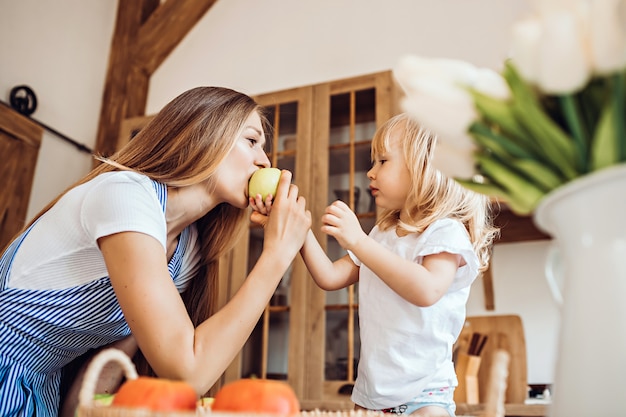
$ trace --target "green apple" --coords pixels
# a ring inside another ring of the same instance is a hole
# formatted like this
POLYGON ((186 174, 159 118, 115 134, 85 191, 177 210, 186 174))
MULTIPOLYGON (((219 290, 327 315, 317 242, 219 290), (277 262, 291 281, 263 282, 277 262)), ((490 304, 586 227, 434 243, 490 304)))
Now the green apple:
POLYGON ((281 174, 281 170, 277 168, 261 168, 254 173, 250 179, 249 184, 249 197, 256 197, 259 193, 264 201, 269 194, 275 197, 279 179, 281 174))
POLYGON ((113 400, 115 396, 114 394, 94 394, 93 404, 95 405, 102 406, 108 406, 112 405, 113 400))

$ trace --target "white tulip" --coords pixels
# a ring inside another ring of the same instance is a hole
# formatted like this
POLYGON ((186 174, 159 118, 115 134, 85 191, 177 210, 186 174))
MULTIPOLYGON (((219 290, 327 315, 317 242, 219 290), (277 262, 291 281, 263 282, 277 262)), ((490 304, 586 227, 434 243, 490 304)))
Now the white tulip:
POLYGON ((419 78, 435 79, 465 87, 474 89, 486 95, 501 99, 508 99, 510 96, 510 91, 506 82, 502 76, 493 70, 486 68, 479 68, 465 61, 443 58, 427 58, 408 55, 401 58, 394 72, 394 73, 400 84, 406 89, 408 86, 404 81, 419 78))
POLYGON ((476 76, 477 68, 468 62, 458 60, 442 58, 428 58, 411 55, 405 55, 400 59, 398 64, 394 70, 394 74, 398 80, 401 86, 405 87, 403 81, 417 78, 434 78, 464 85, 468 85, 472 84, 476 76))
POLYGON ((541 40, 542 30, 540 21, 536 18, 526 18, 515 23, 512 27, 512 40, 510 56, 520 74, 527 82, 535 84, 538 80, 539 76, 539 47, 541 40))
MULTIPOLYGON (((604 7, 599 4, 624 0, 540 0, 533 3, 537 16, 524 19, 513 25, 511 55, 517 69, 526 81, 536 84, 544 92, 550 94, 567 94, 577 92, 587 84, 592 74, 592 60, 589 35, 591 8, 596 8, 597 24, 602 25, 608 16, 608 6, 604 7)), ((603 28, 598 35, 604 49, 610 48, 605 43, 609 41, 608 28, 603 28)), ((619 58, 626 57, 624 48, 619 58)), ((622 35, 621 40, 626 42, 622 35)))
POLYGON ((474 149, 474 144, 467 132, 472 123, 479 117, 472 98, 468 91, 469 87, 483 94, 499 99, 508 99, 511 94, 507 84, 501 75, 490 69, 476 67, 464 61, 441 58, 426 58, 408 55, 401 59, 394 71, 395 77, 406 92, 406 96, 402 103, 404 110, 425 127, 439 134, 443 140, 461 149, 474 149))
POLYGON ((473 84, 468 86, 485 95, 501 100, 508 100, 511 96, 511 91, 506 81, 499 73, 487 68, 479 68, 476 74, 476 77, 473 84))
POLYGON ((574 11, 579 9, 585 5, 588 0, 529 0, 532 9, 539 15, 544 15, 555 12, 562 11, 574 11))
POLYGON ((434 167, 445 175, 451 178, 457 178, 468 179, 476 175, 476 168, 473 153, 473 149, 461 149, 447 143, 444 138, 439 137, 432 161, 434 167))
POLYGON ((474 146, 471 138, 467 133, 470 126, 478 116, 472 98, 467 91, 453 84, 439 80, 426 78, 405 80, 407 94, 402 101, 402 108, 424 127, 437 133, 440 138, 449 142, 457 147, 466 149, 474 146))
POLYGON ((591 77, 591 68, 583 25, 576 14, 563 11, 548 14, 542 17, 542 37, 539 50, 539 69, 537 82, 540 89, 549 94, 568 94, 578 91, 584 87, 591 77))
POLYGON ((626 19, 624 19, 626 11, 626 3, 622 0, 591 0, 589 6, 589 35, 594 73, 600 75, 604 75, 612 73, 624 68, 626 65, 626 19))

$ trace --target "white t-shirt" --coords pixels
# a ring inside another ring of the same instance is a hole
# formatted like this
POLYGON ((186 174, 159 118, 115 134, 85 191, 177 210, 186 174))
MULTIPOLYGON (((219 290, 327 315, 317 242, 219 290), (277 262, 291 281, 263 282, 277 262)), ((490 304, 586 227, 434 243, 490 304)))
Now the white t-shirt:
POLYGON ((461 255, 465 262, 465 266, 460 267, 447 293, 436 303, 429 307, 418 307, 408 302, 390 288, 350 252, 351 258, 359 268, 359 320, 361 344, 360 359, 352 399, 356 404, 369 409, 380 409, 398 406, 411 400, 427 388, 457 386, 457 380, 452 360, 452 349, 465 321, 465 307, 469 294, 470 286, 478 274, 479 262, 470 242, 469 236, 462 223, 451 219, 443 219, 431 224, 422 234, 412 234, 402 237, 397 236, 395 229, 380 231, 376 225, 369 235, 388 249, 404 258, 421 264, 424 256, 444 252, 461 255))
MULTIPOLYGON (((84 284, 109 275, 97 242, 100 237, 126 231, 140 232, 152 236, 160 242, 165 253, 167 232, 164 210, 158 198, 153 182, 146 176, 137 173, 121 171, 105 173, 69 191, 47 212, 39 219, 19 247, 12 264, 8 286, 12 288, 35 289, 61 289, 84 284)), ((199 259, 196 228, 190 227, 190 243, 183 257, 182 276, 177 285, 180 292, 195 272, 199 259)))

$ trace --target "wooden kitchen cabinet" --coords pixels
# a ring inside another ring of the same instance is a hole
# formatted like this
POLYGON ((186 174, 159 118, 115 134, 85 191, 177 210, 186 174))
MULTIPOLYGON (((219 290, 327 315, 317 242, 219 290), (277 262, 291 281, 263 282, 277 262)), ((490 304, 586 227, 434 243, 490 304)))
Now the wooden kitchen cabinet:
MULTIPOLYGON (((320 180, 314 182, 312 192, 317 197, 311 206, 313 214, 313 230, 326 251, 333 260, 347 254, 336 241, 320 233, 321 217, 326 205, 338 198, 344 200, 357 214, 366 232, 370 231, 376 221, 376 211, 369 192, 369 181, 366 174, 371 165, 370 143, 377 128, 399 111, 400 89, 394 82, 390 71, 326 83, 315 87, 316 102, 312 155, 313 163, 312 175, 320 180)), ((346 289, 330 292, 321 291, 309 277, 308 283, 309 305, 307 311, 307 331, 309 343, 307 386, 302 400, 305 407, 341 408, 350 405, 348 395, 338 393, 340 388, 354 382, 360 344, 358 325, 358 291, 355 285, 346 289)))
MULTIPOLYGON (((307 340, 304 323, 307 304, 306 284, 308 279, 302 258, 297 257, 283 277, 279 286, 240 355, 233 363, 225 375, 224 383, 240 377, 256 376, 262 378, 286 379, 299 394, 304 391, 305 377, 303 366, 307 340)), ((311 160, 310 155, 312 131, 313 87, 308 86, 254 97, 265 109, 268 121, 271 126, 268 130, 268 155, 273 167, 287 169, 293 173, 292 181, 298 185, 301 194, 311 201, 311 160)), ((263 240, 263 230, 250 223, 249 232, 238 244, 233 251, 232 272, 228 278, 231 296, 240 285, 254 265, 262 250, 263 240)))
MULTIPOLYGON (((336 259, 346 254, 335 240, 320 233, 321 217, 326 206, 336 199, 342 199, 354 209, 367 232, 373 227, 376 217, 375 206, 370 195, 366 173, 370 166, 370 144, 377 127, 398 112, 398 87, 394 84, 391 71, 378 73, 261 95, 254 98, 266 109, 271 129, 267 140, 271 143, 268 154, 273 166, 291 170, 301 194, 305 196, 313 217, 313 231, 331 258, 336 259)), ((309 275, 301 258, 297 257, 280 285, 240 356, 226 373, 225 381, 254 375, 264 378, 286 379, 293 387, 305 408, 334 408, 351 407, 348 395, 338 393, 339 388, 354 381, 359 350, 357 290, 353 287, 328 293, 318 288, 309 275)), ((248 233, 232 253, 230 282, 236 290, 253 265, 262 248, 262 230, 251 225, 248 233), (247 270, 235 270, 236 265, 246 265, 247 270)))

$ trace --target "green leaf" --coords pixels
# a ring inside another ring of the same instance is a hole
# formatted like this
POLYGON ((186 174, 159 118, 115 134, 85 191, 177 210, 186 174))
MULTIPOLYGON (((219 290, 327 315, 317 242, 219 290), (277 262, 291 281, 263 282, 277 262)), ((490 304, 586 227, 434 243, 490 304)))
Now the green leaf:
POLYGON ((530 136, 528 132, 519 122, 516 117, 511 100, 507 101, 503 101, 471 90, 470 93, 473 97, 475 105, 482 117, 489 125, 490 130, 493 131, 495 126, 501 133, 500 134, 510 142, 530 153, 537 155, 541 155, 541 148, 537 144, 530 136))
POLYGON ((548 192, 562 185, 565 181, 554 172, 543 164, 533 159, 516 159, 511 161, 511 165, 514 169, 523 174, 545 192, 548 192))
POLYGON ((521 125, 529 132, 530 136, 537 144, 541 148, 542 158, 545 162, 552 163, 558 168, 567 179, 572 179, 578 176, 582 169, 580 165, 580 157, 577 149, 572 140, 545 112, 531 89, 519 76, 511 64, 507 63, 503 74, 513 93, 513 111, 521 125))
POLYGON ((588 84, 579 94, 580 98, 580 105, 581 113, 586 125, 589 126, 589 135, 592 136, 594 128, 598 123, 602 109, 607 99, 607 94, 611 89, 609 81, 604 77, 594 77, 588 84))
POLYGON ((506 101, 500 100, 470 89, 469 92, 473 99, 476 108, 483 117, 488 122, 497 124, 503 131, 512 136, 517 140, 525 141, 525 137, 527 134, 517 120, 513 111, 510 103, 506 101))
POLYGON ((482 155, 477 155, 480 169, 491 181, 500 185, 505 190, 507 195, 524 211, 531 212, 545 194, 543 190, 530 181, 508 167, 492 158, 482 155))
POLYGON ((531 158, 535 157, 532 153, 505 136, 495 132, 482 122, 476 122, 471 125, 469 130, 478 145, 490 150, 504 158, 505 156, 524 158, 531 158))
POLYGON ((480 194, 486 195, 500 199, 506 199, 508 196, 505 190, 496 184, 490 183, 482 183, 476 182, 470 179, 455 178, 455 181, 470 190, 480 194))
POLYGON ((615 108, 615 113, 622 116, 620 117, 616 117, 614 121, 615 125, 616 136, 618 151, 618 162, 626 162, 626 128, 624 119, 626 116, 626 71, 622 71, 614 76, 614 83, 615 87, 612 90, 612 98, 615 108))
POLYGON ((523 152, 511 152, 511 149, 504 146, 506 138, 495 136, 486 136, 479 134, 474 130, 470 129, 475 142, 482 148, 490 152, 490 155, 498 159, 504 164, 531 181, 541 189, 546 192, 550 191, 564 183, 564 179, 556 172, 549 167, 533 158, 533 156, 523 152))
POLYGON ((606 87, 610 90, 609 102, 603 106, 599 121, 595 131, 591 147, 591 157, 590 170, 596 170, 626 161, 626 129, 624 120, 626 109, 625 101, 626 99, 626 74, 622 71, 607 79, 606 87))
POLYGON ((508 204, 512 211, 521 215, 527 215, 533 210, 522 202, 518 202, 513 196, 511 196, 504 190, 495 184, 489 183, 480 183, 465 179, 455 178, 455 181, 462 185, 464 187, 474 192, 493 197, 508 204))
POLYGON ((618 118, 615 107, 614 102, 610 102, 604 109, 594 135, 591 151, 591 169, 592 171, 604 168, 615 164, 619 162, 619 145, 620 139, 617 134, 615 127, 617 123, 616 118, 618 118))
POLYGON ((585 125, 577 99, 573 94, 569 94, 559 96, 559 102, 564 118, 575 141, 575 145, 578 149, 578 153, 579 159, 578 164, 582 171, 586 172, 588 168, 587 158, 590 140, 588 131, 585 125))

